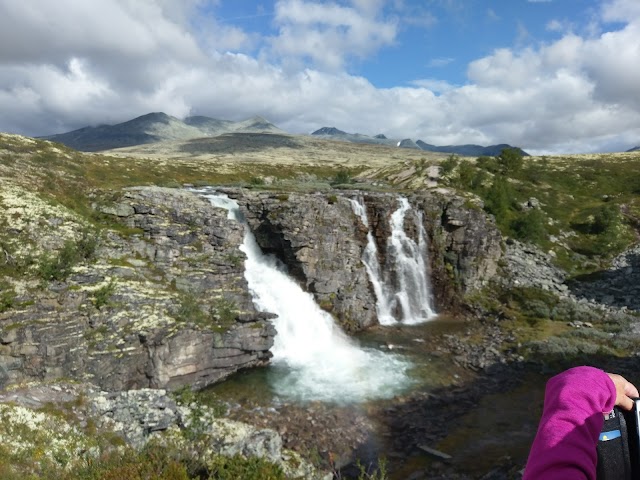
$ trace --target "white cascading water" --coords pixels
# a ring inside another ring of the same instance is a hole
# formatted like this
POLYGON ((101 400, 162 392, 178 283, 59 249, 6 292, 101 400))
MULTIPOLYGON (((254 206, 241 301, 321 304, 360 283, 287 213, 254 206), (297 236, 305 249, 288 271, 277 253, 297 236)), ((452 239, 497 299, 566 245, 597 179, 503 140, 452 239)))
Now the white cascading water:
POLYGON ((420 211, 415 213, 418 230, 418 243, 407 236, 404 229, 404 221, 407 213, 411 208, 407 198, 399 197, 400 206, 392 215, 390 223, 391 233, 387 245, 387 269, 383 272, 379 264, 376 244, 369 226, 365 207, 362 198, 351 200, 353 211, 368 229, 367 242, 362 258, 375 292, 377 300, 376 306, 379 322, 383 325, 392 325, 400 322, 406 324, 418 324, 434 318, 435 314, 432 303, 427 265, 427 249, 426 236, 420 211))
POLYGON ((243 244, 241 248, 246 255, 245 274, 256 308, 260 311, 272 312, 279 316, 273 320, 277 333, 274 341, 272 365, 281 371, 281 375, 274 375, 274 388, 279 395, 301 401, 314 400, 337 402, 355 402, 373 398, 389 398, 406 388, 410 382, 406 374, 410 364, 398 355, 361 347, 341 331, 331 316, 316 304, 311 294, 304 292, 298 284, 286 274, 284 266, 272 255, 263 254, 241 213, 236 202, 226 197, 217 195, 206 195, 213 205, 227 209, 230 218, 243 223, 247 226, 243 244))
POLYGON ((379 263, 377 247, 372 233, 369 227, 368 218, 363 200, 359 198, 357 199, 350 199, 354 213, 359 217, 368 230, 367 235, 367 244, 362 255, 362 259, 373 287, 376 298, 376 310, 378 321, 381 325, 392 325, 398 323, 391 313, 391 304, 388 300, 392 296, 383 280, 379 263))

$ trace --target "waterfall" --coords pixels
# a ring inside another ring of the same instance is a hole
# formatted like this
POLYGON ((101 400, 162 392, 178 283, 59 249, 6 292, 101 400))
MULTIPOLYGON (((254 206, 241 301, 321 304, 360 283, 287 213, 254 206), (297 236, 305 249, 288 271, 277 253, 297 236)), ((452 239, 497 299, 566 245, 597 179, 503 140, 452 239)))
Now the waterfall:
POLYGON ((274 341, 272 364, 276 372, 273 376, 273 386, 277 393, 284 397, 303 401, 314 400, 341 402, 352 402, 372 398, 389 398, 409 385, 407 374, 409 363, 398 355, 361 347, 344 333, 335 323, 332 317, 316 304, 311 294, 304 291, 286 272, 285 266, 274 256, 263 254, 240 211, 236 202, 223 195, 205 195, 213 205, 227 209, 230 218, 245 224, 246 232, 241 250, 246 254, 245 276, 257 310, 275 313, 278 317, 273 321, 277 334, 274 341))
POLYGON ((367 235, 367 244, 362 255, 362 260, 373 287, 376 298, 376 310, 378 321, 381 325, 393 325, 397 322, 392 313, 390 300, 393 296, 383 279, 378 258, 378 250, 371 230, 369 226, 366 209, 362 198, 350 199, 354 212, 361 220, 368 230, 367 235))
POLYGON ((368 229, 367 242, 362 257, 376 296, 376 307, 379 323, 383 325, 391 325, 401 322, 405 324, 416 324, 430 320, 435 316, 431 296, 427 264, 427 241, 421 212, 414 212, 414 221, 418 231, 418 243, 408 237, 404 229, 405 218, 411 207, 407 199, 400 196, 398 209, 392 214, 390 222, 391 234, 387 242, 386 257, 386 269, 382 270, 378 260, 378 250, 368 222, 365 205, 362 198, 350 199, 354 212, 368 229))

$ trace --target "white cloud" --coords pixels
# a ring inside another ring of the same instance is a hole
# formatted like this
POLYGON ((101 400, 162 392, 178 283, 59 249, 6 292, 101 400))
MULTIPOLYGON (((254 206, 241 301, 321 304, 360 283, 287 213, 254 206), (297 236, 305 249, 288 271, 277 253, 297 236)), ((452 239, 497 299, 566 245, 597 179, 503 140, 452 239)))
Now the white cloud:
POLYGON ((557 32, 561 32, 566 31, 566 27, 564 23, 559 20, 555 19, 553 19, 548 22, 547 23, 545 28, 549 31, 557 32))
POLYGON ((124 0, 100 0, 89 2, 74 0, 15 2, 4 0, 0 4, 0 61, 33 62, 65 62, 67 58, 60 58, 70 52, 78 56, 111 57, 121 55, 132 58, 146 58, 150 55, 180 56, 198 59, 200 53, 192 36, 177 23, 167 18, 161 5, 151 0, 132 2, 124 0))
MULTIPOLYGON (((535 48, 498 50, 469 64, 467 85, 457 86, 438 79, 416 79, 408 87, 377 88, 365 78, 347 74, 344 67, 352 56, 363 58, 396 41, 398 22, 381 17, 388 5, 381 1, 353 0, 349 3, 315 3, 308 0, 280 0, 273 18, 279 34, 269 40, 270 48, 257 57, 250 54, 264 39, 212 17, 194 25, 192 13, 201 0, 186 3, 167 0, 102 0, 90 3, 74 0, 31 0, 27 2, 0 1, 0 130, 35 135, 66 131, 91 124, 117 123, 154 110, 178 116, 201 114, 238 121, 260 113, 288 131, 307 133, 327 124, 366 134, 384 133, 391 137, 420 139, 433 144, 477 143, 482 144, 509 143, 536 151, 583 151, 630 147, 640 143, 640 17, 636 0, 611 0, 602 6, 601 21, 624 22, 616 30, 595 35, 565 34, 557 40, 535 48), (286 58, 298 58, 302 66, 294 69, 286 58)), ((432 67, 452 60, 435 58, 432 67)))
POLYGON ((412 86, 426 89, 432 92, 437 93, 441 93, 448 92, 453 90, 457 87, 445 81, 436 79, 421 79, 410 82, 412 86))
POLYGON ((603 3, 602 10, 603 20, 611 22, 615 21, 626 22, 632 21, 637 23, 640 19, 640 3, 636 0, 609 0, 603 3))
POLYGON ((279 0, 276 4, 276 13, 275 20, 279 28, 278 35, 272 38, 271 44, 273 52, 280 56, 310 59, 317 65, 333 70, 342 69, 348 57, 365 57, 382 47, 393 43, 397 32, 397 20, 379 20, 378 14, 383 2, 377 1, 368 2, 364 0, 354 1, 354 7, 347 7, 334 3, 320 3, 304 0, 279 0))

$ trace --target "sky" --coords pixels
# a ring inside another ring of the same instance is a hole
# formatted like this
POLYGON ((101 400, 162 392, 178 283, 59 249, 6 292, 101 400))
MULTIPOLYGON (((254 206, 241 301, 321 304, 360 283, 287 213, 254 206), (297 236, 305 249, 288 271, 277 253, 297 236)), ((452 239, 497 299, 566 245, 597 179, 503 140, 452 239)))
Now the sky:
POLYGON ((259 114, 289 133, 309 133, 326 125, 352 133, 421 140, 434 145, 508 143, 536 154, 622 151, 640 145, 640 0, 91 0, 0 0, 0 131, 35 136, 60 133, 90 125, 119 123, 150 112, 163 112, 181 118, 194 114, 239 121, 259 114))

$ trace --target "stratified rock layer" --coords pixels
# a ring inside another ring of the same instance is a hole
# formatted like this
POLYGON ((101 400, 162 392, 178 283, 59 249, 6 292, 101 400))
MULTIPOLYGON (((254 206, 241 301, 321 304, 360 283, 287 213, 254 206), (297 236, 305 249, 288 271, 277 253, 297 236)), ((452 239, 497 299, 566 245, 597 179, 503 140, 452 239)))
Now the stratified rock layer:
POLYGON ((244 255, 239 249, 244 233, 242 226, 227 220, 225 211, 213 207, 204 199, 184 191, 153 188, 130 189, 114 204, 101 208, 103 212, 116 216, 131 229, 124 234, 111 231, 102 239, 95 263, 77 266, 67 280, 50 283, 46 289, 36 288, 25 293, 18 308, 11 309, 0 316, 0 386, 27 380, 50 380, 60 378, 86 379, 109 391, 149 387, 174 389, 184 385, 200 387, 220 381, 241 368, 265 365, 268 361, 275 331, 265 315, 254 310, 243 274, 244 255), (103 306, 96 302, 97 292, 110 286, 113 292, 103 306))

